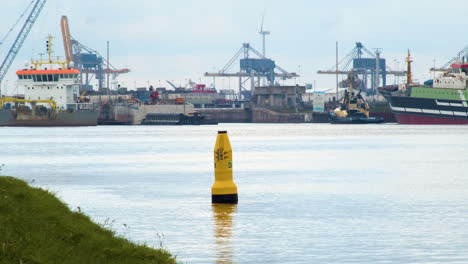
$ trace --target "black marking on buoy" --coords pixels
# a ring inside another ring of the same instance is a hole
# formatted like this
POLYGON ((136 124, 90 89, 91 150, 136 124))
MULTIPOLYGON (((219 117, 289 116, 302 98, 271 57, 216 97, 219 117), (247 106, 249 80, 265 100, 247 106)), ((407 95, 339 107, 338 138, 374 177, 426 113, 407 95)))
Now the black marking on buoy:
POLYGON ((212 195, 212 203, 217 204, 238 204, 238 194, 228 194, 224 195, 212 195))

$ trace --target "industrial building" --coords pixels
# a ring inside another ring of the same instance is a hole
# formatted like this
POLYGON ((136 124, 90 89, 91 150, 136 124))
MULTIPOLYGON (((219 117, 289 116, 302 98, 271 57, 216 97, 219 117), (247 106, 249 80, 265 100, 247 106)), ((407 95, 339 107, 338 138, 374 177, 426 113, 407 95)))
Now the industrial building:
POLYGON ((255 92, 254 101, 257 107, 278 108, 285 108, 296 107, 302 103, 302 97, 305 93, 305 86, 261 86, 255 88, 255 92))

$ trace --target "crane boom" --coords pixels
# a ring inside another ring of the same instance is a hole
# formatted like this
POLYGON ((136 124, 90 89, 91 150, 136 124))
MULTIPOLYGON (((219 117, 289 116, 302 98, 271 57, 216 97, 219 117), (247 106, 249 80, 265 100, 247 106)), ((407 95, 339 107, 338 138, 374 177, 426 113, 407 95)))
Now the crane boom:
POLYGON ((174 89, 177 89, 177 87, 171 82, 167 80, 166 81, 167 83, 171 85, 174 89))
POLYGON ((70 32, 69 28, 68 19, 66 16, 62 16, 61 21, 61 28, 63 41, 64 45, 64 49, 66 57, 67 63, 68 64, 73 61, 74 61, 74 57, 72 48, 72 44, 70 32))
POLYGON ((50 99, 36 100, 30 100, 22 99, 7 97, 2 97, 4 98, 0 98, 0 108, 4 106, 2 105, 6 102, 20 102, 37 103, 48 103, 51 107, 52 110, 56 110, 57 108, 57 104, 54 100, 50 99))
POLYGON ((442 67, 442 69, 446 69, 452 64, 455 62, 462 56, 466 53, 468 52, 468 47, 467 45, 464 49, 457 53, 457 56, 453 58, 442 67))
POLYGON ((40 13, 46 2, 46 0, 37 0, 29 15, 19 33, 8 53, 6 57, 2 63, 0 67, 0 84, 3 79, 8 71, 14 60, 16 56, 21 48, 31 29, 38 17, 40 13))

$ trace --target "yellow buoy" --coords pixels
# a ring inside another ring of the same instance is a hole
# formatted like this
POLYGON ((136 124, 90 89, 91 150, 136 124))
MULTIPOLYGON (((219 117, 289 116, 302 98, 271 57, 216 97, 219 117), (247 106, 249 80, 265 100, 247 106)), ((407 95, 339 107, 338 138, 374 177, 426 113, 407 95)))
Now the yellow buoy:
POLYGON ((218 133, 214 151, 215 180, 215 181, 212 187, 212 203, 229 204, 238 204, 238 196, 237 187, 233 180, 233 169, 232 150, 228 136, 226 131, 219 131, 218 133))

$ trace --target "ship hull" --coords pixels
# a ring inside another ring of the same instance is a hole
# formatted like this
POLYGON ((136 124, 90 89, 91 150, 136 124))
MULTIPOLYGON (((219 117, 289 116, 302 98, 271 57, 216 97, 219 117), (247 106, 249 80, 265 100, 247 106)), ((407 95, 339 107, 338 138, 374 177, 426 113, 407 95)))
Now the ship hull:
POLYGON ((396 117, 398 121, 398 123, 403 124, 423 124, 421 125, 428 124, 426 125, 433 124, 448 124, 453 125, 468 124, 468 120, 449 118, 442 117, 436 116, 423 116, 419 115, 403 114, 396 114, 396 117))
POLYGON ((395 116, 392 112, 387 102, 385 101, 383 102, 377 102, 379 103, 371 102, 369 104, 370 107, 369 112, 369 116, 372 117, 379 118, 383 118, 384 122, 389 123, 396 123, 397 121, 395 116))
POLYGON ((330 118, 330 122, 333 124, 379 124, 384 122, 384 119, 380 117, 338 117, 335 115, 331 115, 330 118))
POLYGON ((392 111, 400 124, 468 124, 468 102, 463 100, 448 100, 424 98, 420 98, 405 96, 397 96, 389 95, 386 96, 392 111))
POLYGON ((50 118, 24 118, 18 119, 13 116, 11 111, 4 109, 0 109, 0 126, 9 126, 32 127, 41 127, 64 126, 97 126, 97 119, 98 115, 97 111, 84 111, 66 112, 62 112, 58 113, 56 117, 52 119, 50 118))

